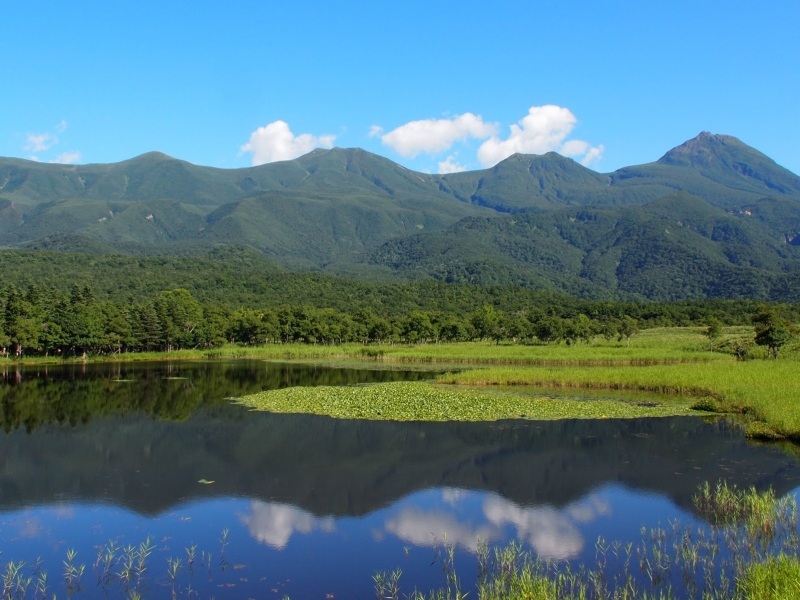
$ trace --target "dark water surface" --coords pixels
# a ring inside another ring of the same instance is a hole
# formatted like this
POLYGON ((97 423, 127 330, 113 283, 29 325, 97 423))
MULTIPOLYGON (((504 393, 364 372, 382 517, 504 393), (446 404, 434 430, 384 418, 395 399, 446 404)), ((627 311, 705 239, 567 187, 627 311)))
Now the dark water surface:
POLYGON ((667 523, 669 519, 695 520, 690 499, 701 482, 723 479, 741 486, 773 487, 779 494, 793 492, 800 483, 799 462, 774 449, 749 445, 727 424, 692 418, 587 421, 464 423, 405 423, 345 421, 313 416, 255 413, 231 404, 226 398, 289 385, 329 385, 426 378, 426 373, 332 368, 254 361, 25 368, 0 373, 0 566, 23 559, 29 571, 39 556, 48 572, 49 595, 65 596, 63 561, 69 548, 77 551, 75 562, 86 565, 79 597, 125 597, 121 559, 104 579, 97 548, 137 546, 150 535, 154 545, 140 589, 149 597, 168 597, 173 587, 179 597, 254 598, 373 598, 372 574, 401 567, 405 591, 443 586, 440 554, 442 543, 456 546, 456 566, 466 588, 475 580, 474 552, 481 539, 500 546, 514 540, 544 558, 592 562, 596 538, 639 540, 641 527, 667 523), (182 559, 175 582, 168 576, 168 559, 182 559))

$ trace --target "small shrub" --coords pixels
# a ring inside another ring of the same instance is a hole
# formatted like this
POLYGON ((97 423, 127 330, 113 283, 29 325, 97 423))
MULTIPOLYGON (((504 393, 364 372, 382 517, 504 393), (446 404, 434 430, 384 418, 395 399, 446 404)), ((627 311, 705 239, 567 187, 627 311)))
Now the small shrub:
POLYGON ((720 408, 716 400, 713 397, 708 396, 701 398, 689 407, 693 410, 711 412, 719 412, 720 408))

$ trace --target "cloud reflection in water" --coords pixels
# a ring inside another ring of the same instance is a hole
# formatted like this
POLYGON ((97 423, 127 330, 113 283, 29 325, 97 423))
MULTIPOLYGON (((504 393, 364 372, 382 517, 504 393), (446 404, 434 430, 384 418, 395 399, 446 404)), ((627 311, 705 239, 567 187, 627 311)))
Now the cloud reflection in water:
MULTIPOLYGON (((419 547, 433 547, 445 543, 474 553, 482 541, 492 543, 507 540, 510 532, 521 543, 528 546, 541 558, 562 560, 577 557, 585 548, 585 540, 581 528, 597 519, 611 514, 610 504, 601 494, 592 494, 579 501, 561 508, 550 506, 521 506, 496 494, 451 488, 423 491, 403 499, 386 509, 384 517, 376 515, 382 524, 373 530, 373 540, 380 541, 387 533, 406 543, 419 547)), ((241 518, 253 538, 278 550, 285 548, 294 534, 333 533, 338 529, 335 517, 317 517, 305 510, 287 504, 253 501, 250 505, 250 512, 241 518)))
POLYGON ((290 505, 257 501, 252 501, 251 506, 251 513, 242 517, 242 521, 247 527, 253 538, 276 549, 283 549, 288 543, 292 535, 296 533, 308 534, 314 531, 333 532, 335 528, 335 520, 331 517, 316 517, 309 512, 290 505))
POLYGON ((550 506, 524 507, 496 495, 452 489, 442 489, 441 502, 447 506, 424 509, 417 505, 403 507, 386 521, 385 530, 406 542, 421 546, 431 546, 444 542, 475 552, 481 540, 490 542, 504 538, 504 529, 509 526, 515 529, 518 541, 530 546, 541 558, 566 559, 575 557, 583 550, 585 542, 578 526, 610 514, 610 506, 601 496, 593 495, 559 510, 550 506), (480 511, 470 511, 463 506, 481 497, 480 511))
POLYGON ((480 540, 491 541, 497 538, 499 533, 496 528, 488 524, 476 525, 468 523, 459 522, 456 515, 443 509, 439 510, 424 511, 418 507, 413 506, 401 509, 397 514, 387 520, 385 526, 386 531, 395 535, 403 541, 419 546, 434 546, 443 542, 449 545, 460 546, 472 552, 476 551, 480 540))

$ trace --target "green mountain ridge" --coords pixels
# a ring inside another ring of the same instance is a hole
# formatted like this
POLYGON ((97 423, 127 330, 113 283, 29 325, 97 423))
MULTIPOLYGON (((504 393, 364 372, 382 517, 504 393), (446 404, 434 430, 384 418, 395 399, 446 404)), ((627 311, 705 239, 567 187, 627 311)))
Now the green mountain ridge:
POLYGON ((800 178, 734 137, 704 132, 649 163, 600 174, 556 153, 511 156, 490 169, 445 175, 420 174, 362 149, 316 150, 297 159, 238 169, 205 168, 155 152, 114 164, 59 165, 0 158, 0 247, 107 253, 184 255, 203 254, 210 246, 249 245, 283 267, 370 278, 387 276, 433 278, 441 281, 516 286, 565 292, 584 297, 631 296, 665 300, 707 297, 788 299, 800 262, 800 178))

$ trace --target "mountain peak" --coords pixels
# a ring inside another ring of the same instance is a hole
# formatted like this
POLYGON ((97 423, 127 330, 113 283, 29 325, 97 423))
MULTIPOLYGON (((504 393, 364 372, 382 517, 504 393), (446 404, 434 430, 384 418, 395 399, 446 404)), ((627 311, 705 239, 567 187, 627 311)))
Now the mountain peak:
POLYGON ((699 135, 668 151, 658 162, 674 165, 687 166, 710 166, 716 163, 726 163, 725 157, 737 152, 746 151, 758 154, 755 150, 749 147, 733 136, 714 134, 703 130, 699 135))
POLYGON ((711 133, 704 131, 694 138, 669 151, 656 162, 660 164, 691 168, 706 178, 740 189, 744 186, 763 189, 765 194, 777 193, 795 193, 800 191, 800 179, 794 174, 777 164, 770 158, 732 136, 711 133))
POLYGON ((116 163, 121 165, 140 164, 148 164, 159 163, 169 161, 174 161, 178 160, 164 153, 156 151, 151 151, 136 156, 132 158, 116 163))

